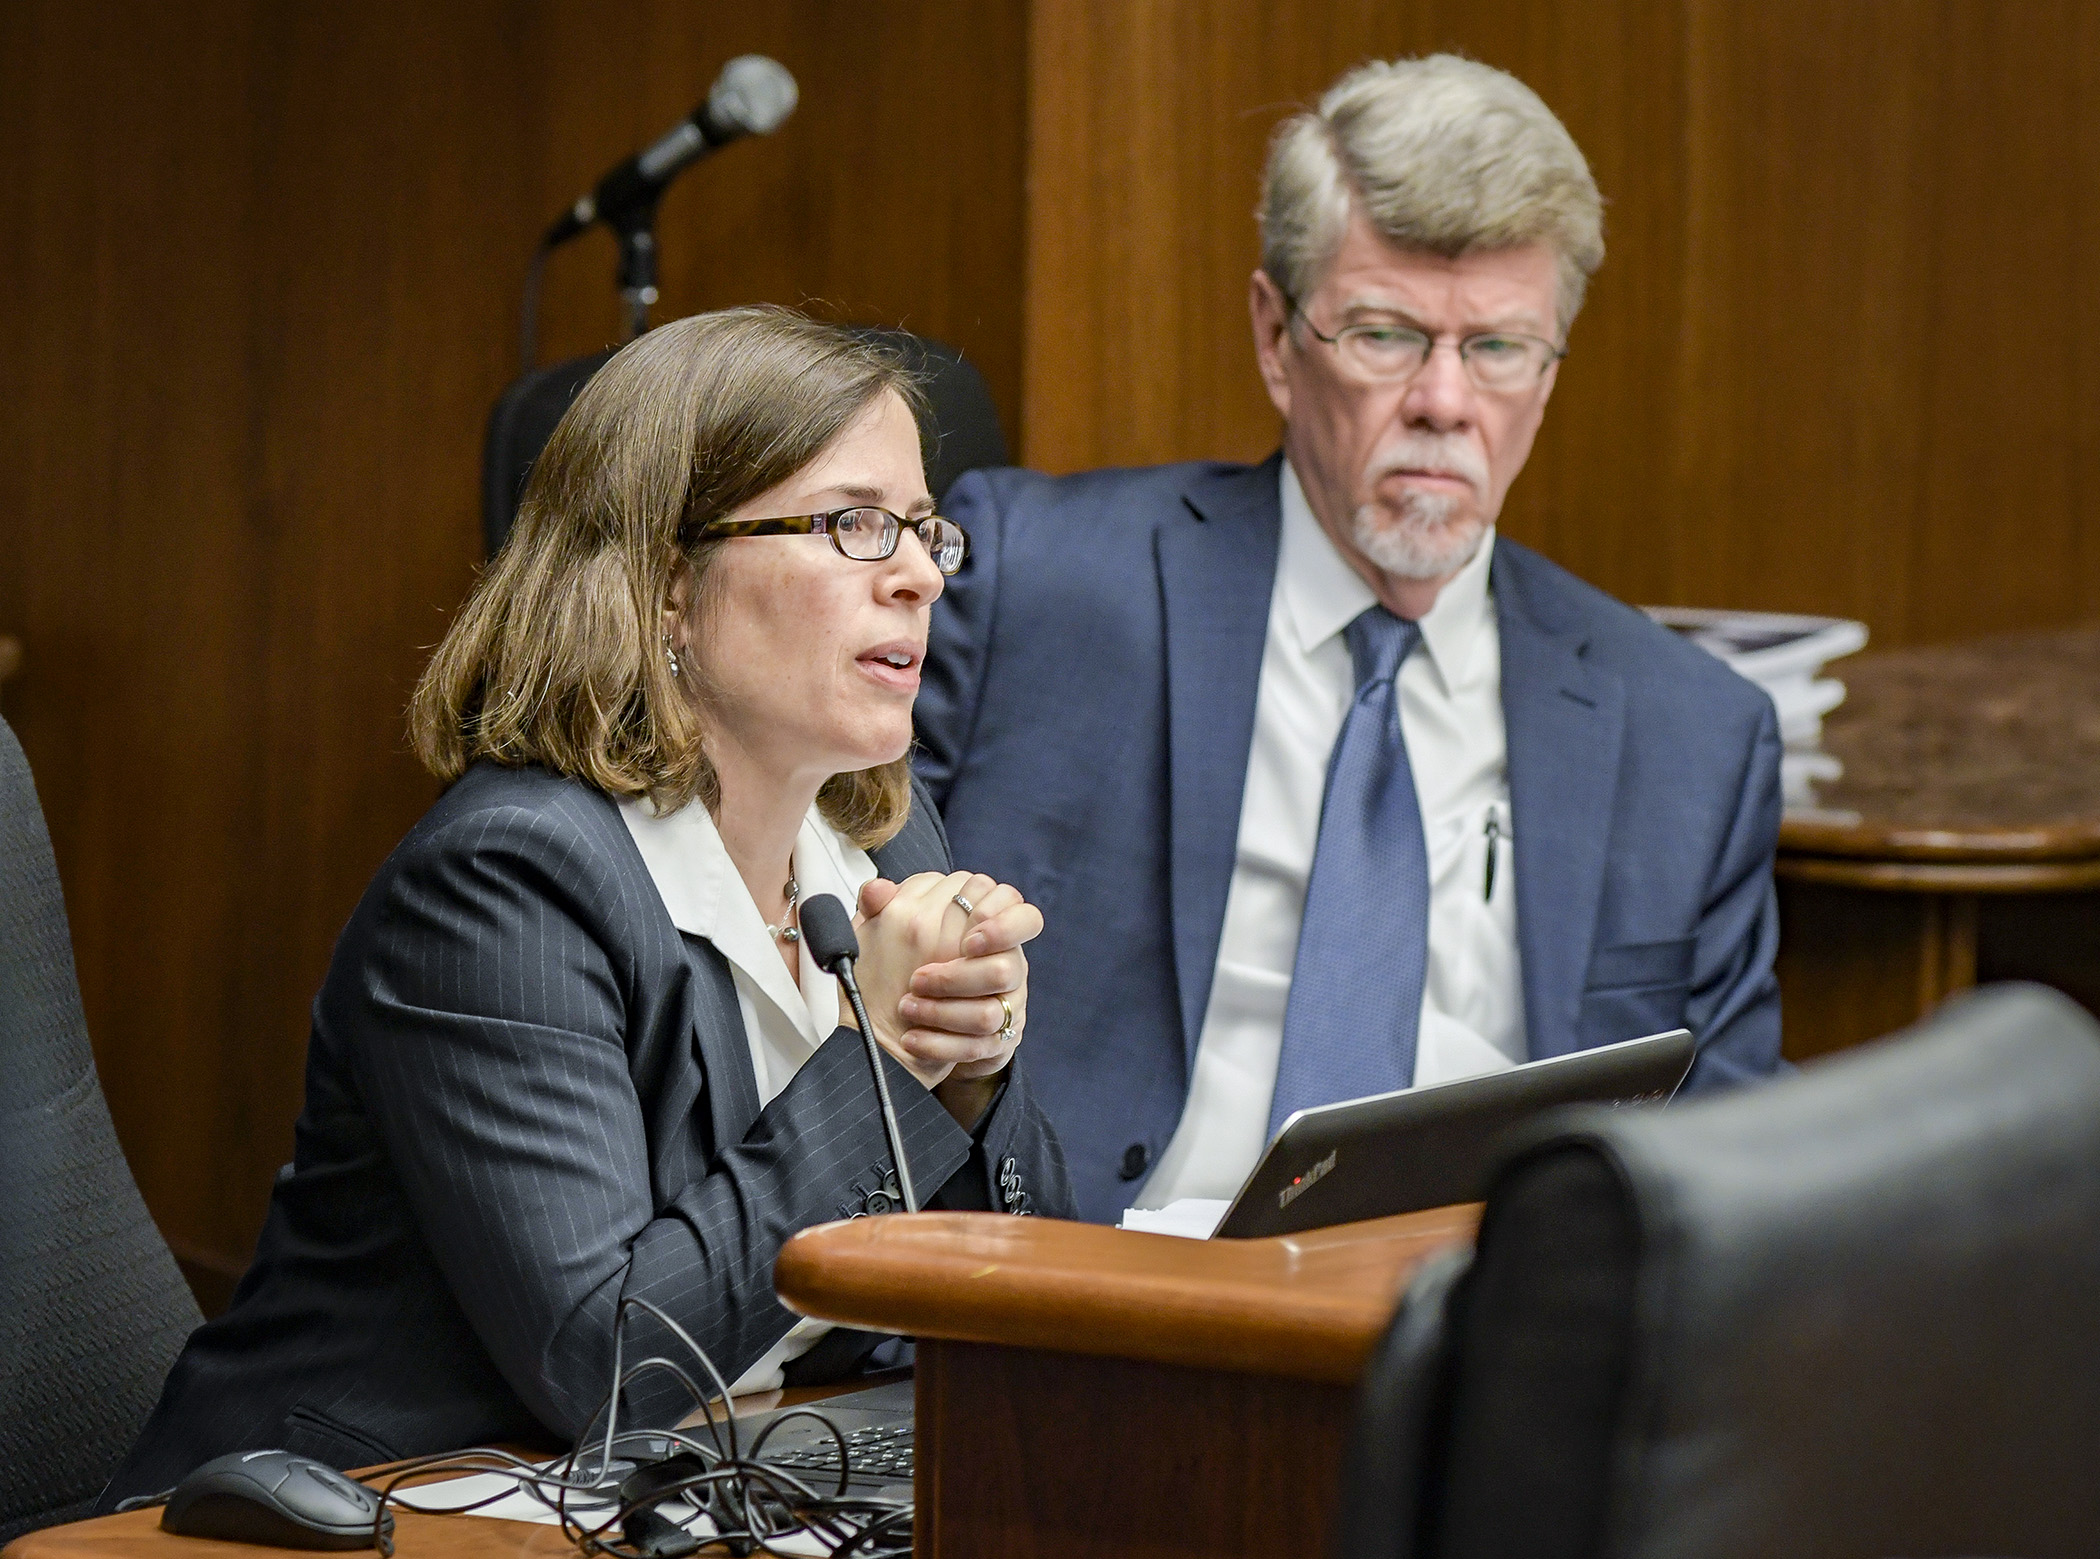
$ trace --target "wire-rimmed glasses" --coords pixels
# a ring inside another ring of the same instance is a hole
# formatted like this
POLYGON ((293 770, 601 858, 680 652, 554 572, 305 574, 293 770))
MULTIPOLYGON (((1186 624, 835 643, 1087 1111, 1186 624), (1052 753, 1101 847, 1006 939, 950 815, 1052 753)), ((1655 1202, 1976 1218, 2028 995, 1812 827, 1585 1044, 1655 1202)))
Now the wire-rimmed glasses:
MULTIPOLYGON (((1314 338, 1335 348, 1344 365, 1367 382, 1387 384, 1405 382, 1422 370, 1440 338, 1418 328, 1394 321, 1364 321, 1347 324, 1331 336, 1320 331, 1296 300, 1291 305, 1314 338)), ((1567 356, 1566 349, 1544 339, 1520 332, 1486 331, 1462 337, 1455 343, 1460 360, 1476 387, 1489 393, 1512 393, 1533 387, 1552 364, 1567 356)))

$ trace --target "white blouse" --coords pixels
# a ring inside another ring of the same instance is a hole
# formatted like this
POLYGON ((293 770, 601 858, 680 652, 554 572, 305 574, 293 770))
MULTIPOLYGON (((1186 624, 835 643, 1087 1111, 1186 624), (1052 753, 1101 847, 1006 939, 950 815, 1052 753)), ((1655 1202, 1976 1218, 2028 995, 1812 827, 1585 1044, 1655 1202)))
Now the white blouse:
MULTIPOLYGON (((713 945, 731 968, 761 1107, 770 1104, 840 1025, 840 990, 835 978, 817 966, 805 943, 798 943, 799 979, 791 978, 765 921, 736 868, 707 809, 697 802, 660 817, 646 799, 622 802, 621 813, 676 928, 713 945)), ((804 899, 831 893, 853 912, 862 886, 879 874, 870 856, 831 826, 812 805, 799 830, 790 866, 804 899)), ((782 1385, 782 1365, 808 1351, 829 1326, 805 1318, 731 1386, 735 1393, 772 1390, 782 1385)))

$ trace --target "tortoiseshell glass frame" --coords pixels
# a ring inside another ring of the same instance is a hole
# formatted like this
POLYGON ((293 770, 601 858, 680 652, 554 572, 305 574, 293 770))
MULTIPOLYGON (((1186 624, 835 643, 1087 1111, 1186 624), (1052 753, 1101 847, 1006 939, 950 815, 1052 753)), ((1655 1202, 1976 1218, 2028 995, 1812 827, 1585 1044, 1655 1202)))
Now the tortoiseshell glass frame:
MULTIPOLYGON (((969 534, 957 523, 935 513, 909 520, 877 505, 855 504, 816 514, 753 520, 716 519, 701 527, 699 539, 731 539, 756 536, 824 534, 839 554, 855 561, 883 561, 893 556, 906 529, 918 534, 920 526, 935 521, 952 529, 960 541, 954 567, 939 569, 945 575, 953 575, 968 557, 969 534), (874 557, 860 557, 846 550, 833 526, 840 514, 872 512, 884 515, 893 525, 887 547, 874 557)), ((928 556, 941 568, 932 547, 927 547, 928 556)), ((924 535, 920 535, 921 545, 926 546, 924 535)))

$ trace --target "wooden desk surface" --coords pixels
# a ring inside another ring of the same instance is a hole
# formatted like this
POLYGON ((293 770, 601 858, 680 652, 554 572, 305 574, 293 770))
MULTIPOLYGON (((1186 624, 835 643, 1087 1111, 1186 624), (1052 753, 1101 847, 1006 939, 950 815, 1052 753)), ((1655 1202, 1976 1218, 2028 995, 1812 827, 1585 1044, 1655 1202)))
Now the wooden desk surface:
POLYGON ((1928 891, 2005 892, 2070 891, 2100 885, 2100 625, 2000 635, 1967 643, 1864 654, 1835 668, 1848 687, 1848 698, 1825 723, 1823 746, 1845 764, 1842 779, 1818 786, 1817 809, 1788 813, 1780 833, 1780 874, 1797 880, 1928 891))
POLYGON ((788 1241, 776 1265, 776 1287, 784 1303, 801 1313, 856 1326, 917 1336, 1343 1384, 1355 1381, 1410 1275, 1431 1254, 1472 1240, 1480 1211, 1468 1205, 1260 1240, 1199 1241, 1078 1224, 977 1213, 934 1213, 829 1224, 803 1231, 788 1241))
MULTIPOLYGON (((0 1552, 0 1559, 255 1559, 264 1554, 292 1555, 306 1552, 171 1535, 160 1530, 161 1508, 153 1507, 61 1525, 26 1534, 0 1552)), ((478 1516, 423 1514, 397 1508, 395 1542, 398 1559, 565 1559, 576 1559, 577 1551, 556 1525, 478 1516)), ((739 1417, 826 1398, 879 1381, 901 1378, 903 1372, 846 1384, 759 1394, 731 1400, 739 1417)), ((377 1559, 376 1550, 354 1550, 377 1559)))
MULTIPOLYGON (((303 1551, 168 1535, 159 1529, 160 1510, 154 1507, 53 1527, 26 1535, 4 1549, 5 1559, 255 1559, 264 1554, 292 1555, 303 1551)), ((397 1510, 395 1541, 398 1559, 542 1559, 575 1559, 577 1552, 556 1526, 471 1516, 437 1516, 397 1510)), ((361 1550, 377 1559, 376 1550, 361 1550)))

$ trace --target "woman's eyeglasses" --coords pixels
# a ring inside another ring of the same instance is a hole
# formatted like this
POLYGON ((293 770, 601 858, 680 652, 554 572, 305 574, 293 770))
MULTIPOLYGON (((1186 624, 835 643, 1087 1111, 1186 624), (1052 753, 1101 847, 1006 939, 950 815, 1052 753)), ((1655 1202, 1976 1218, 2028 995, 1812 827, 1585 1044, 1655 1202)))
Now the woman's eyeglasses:
POLYGON ((876 506, 855 506, 817 514, 757 520, 718 519, 701 527, 700 539, 724 539, 757 536, 822 534, 842 556, 859 561, 882 561, 894 556, 905 529, 915 532, 934 566, 946 577, 956 574, 968 554, 968 536, 957 523, 935 514, 909 520, 876 506))

